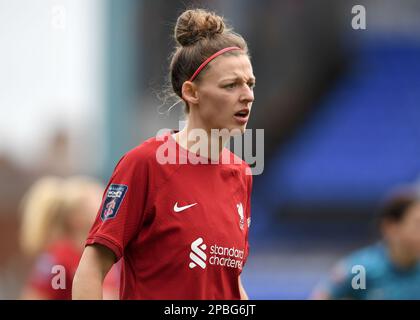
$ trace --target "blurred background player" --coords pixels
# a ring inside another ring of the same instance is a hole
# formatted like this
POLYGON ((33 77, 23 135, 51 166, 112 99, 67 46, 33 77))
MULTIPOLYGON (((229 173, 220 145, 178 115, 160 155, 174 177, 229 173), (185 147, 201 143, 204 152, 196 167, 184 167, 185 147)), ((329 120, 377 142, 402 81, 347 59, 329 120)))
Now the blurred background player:
POLYGON ((315 289, 312 295, 313 299, 420 299, 420 195, 419 190, 412 188, 404 188, 396 191, 386 200, 379 217, 379 225, 382 236, 381 240, 375 244, 357 251, 340 261, 334 268, 330 276, 315 289))
MULTIPOLYGON (((21 247, 27 258, 32 262, 33 266, 21 295, 21 299, 61 299, 66 300, 71 298, 71 285, 83 248, 84 241, 101 201, 102 187, 100 183, 88 177, 78 176, 67 178, 61 178, 53 176, 46 176, 38 180, 27 193, 23 201, 23 213, 21 231, 21 247), (61 275, 61 280, 57 278, 61 275)), ((118 295, 118 272, 112 271, 109 276, 104 287, 104 298, 109 299, 116 299, 118 295)))

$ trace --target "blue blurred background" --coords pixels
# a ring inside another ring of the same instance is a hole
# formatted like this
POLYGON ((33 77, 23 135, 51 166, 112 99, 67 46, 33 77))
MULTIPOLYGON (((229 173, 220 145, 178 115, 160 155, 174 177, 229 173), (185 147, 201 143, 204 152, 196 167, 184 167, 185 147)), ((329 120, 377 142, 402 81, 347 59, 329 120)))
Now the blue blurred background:
POLYGON ((163 128, 177 128, 182 115, 181 107, 173 109, 169 115, 161 114, 171 106, 160 99, 167 79, 168 58, 175 44, 171 38, 177 17, 185 8, 206 7, 222 15, 248 42, 257 79, 256 96, 249 128, 265 130, 265 169, 262 175, 255 176, 252 203, 251 253, 242 277, 249 296, 255 299, 305 299, 338 258, 378 238, 374 223, 375 211, 384 194, 399 184, 416 183, 420 175, 420 3, 414 0, 351 1, 345 0, 290 1, 268 0, 191 1, 137 0, 40 0, 0 1, 0 172, 0 298, 16 299, 28 269, 21 256, 18 241, 20 199, 31 183, 44 174, 90 174, 107 182, 114 166, 122 154, 163 128), (366 30, 353 30, 352 25, 352 6, 365 5, 367 22, 366 30))

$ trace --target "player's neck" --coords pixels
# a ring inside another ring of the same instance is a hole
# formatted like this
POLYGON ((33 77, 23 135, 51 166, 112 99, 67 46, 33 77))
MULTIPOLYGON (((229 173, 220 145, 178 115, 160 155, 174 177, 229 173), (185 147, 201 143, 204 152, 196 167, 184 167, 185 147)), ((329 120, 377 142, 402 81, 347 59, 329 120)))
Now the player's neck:
POLYGON ((175 139, 180 146, 189 151, 197 154, 202 157, 203 157, 217 161, 226 144, 229 139, 229 136, 212 135, 211 130, 207 130, 201 127, 197 127, 188 123, 187 126, 176 134, 175 135, 175 139))
POLYGON ((396 266, 404 269, 409 268, 413 266, 417 263, 417 258, 414 256, 407 250, 401 246, 397 244, 393 244, 389 243, 388 248, 389 256, 391 260, 396 266))

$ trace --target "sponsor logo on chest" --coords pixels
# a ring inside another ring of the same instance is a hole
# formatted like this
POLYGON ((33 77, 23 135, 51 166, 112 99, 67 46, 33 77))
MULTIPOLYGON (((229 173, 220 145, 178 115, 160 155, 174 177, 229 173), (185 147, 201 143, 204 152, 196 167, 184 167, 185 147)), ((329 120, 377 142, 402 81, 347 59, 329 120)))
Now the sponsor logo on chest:
POLYGON ((201 236, 191 243, 191 250, 189 255, 190 259, 189 268, 192 269, 196 268, 197 266, 204 269, 209 265, 214 266, 242 269, 245 254, 245 250, 233 247, 229 247, 221 246, 217 244, 213 244, 209 246, 208 254, 206 253, 208 246, 204 242, 204 240, 201 236))

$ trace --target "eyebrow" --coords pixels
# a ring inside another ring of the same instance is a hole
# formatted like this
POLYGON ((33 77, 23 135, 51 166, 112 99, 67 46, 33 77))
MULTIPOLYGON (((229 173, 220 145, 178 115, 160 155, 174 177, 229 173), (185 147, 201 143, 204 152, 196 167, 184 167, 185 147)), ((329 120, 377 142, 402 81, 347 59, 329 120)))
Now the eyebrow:
MULTIPOLYGON (((230 80, 242 80, 242 78, 237 76, 233 76, 225 78, 224 78, 220 80, 220 82, 230 80)), ((250 77, 248 81, 256 82, 256 78, 254 77, 250 77)))

